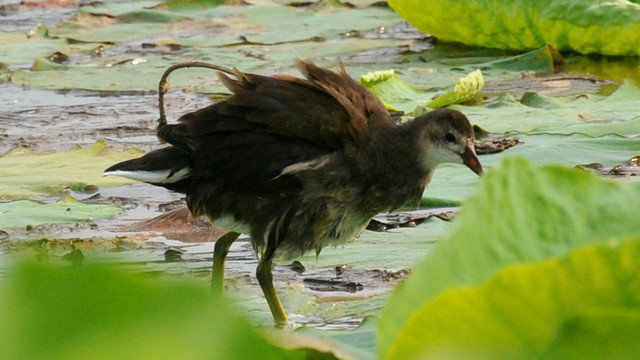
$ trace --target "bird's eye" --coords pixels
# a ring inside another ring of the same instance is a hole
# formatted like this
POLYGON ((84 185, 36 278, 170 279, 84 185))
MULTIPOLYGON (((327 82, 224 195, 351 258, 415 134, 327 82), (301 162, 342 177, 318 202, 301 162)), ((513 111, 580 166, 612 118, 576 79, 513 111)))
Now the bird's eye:
POLYGON ((445 134, 445 140, 452 143, 456 141, 455 136, 451 133, 450 132, 445 134))

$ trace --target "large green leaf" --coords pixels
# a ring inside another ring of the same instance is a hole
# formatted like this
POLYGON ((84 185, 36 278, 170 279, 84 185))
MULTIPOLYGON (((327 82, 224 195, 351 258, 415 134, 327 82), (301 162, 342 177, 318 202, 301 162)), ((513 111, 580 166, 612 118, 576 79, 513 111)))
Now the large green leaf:
POLYGON ((540 262, 507 267, 479 286, 450 289, 424 305, 413 314, 393 345, 386 358, 391 359, 534 359, 546 352, 555 337, 559 340, 547 352, 547 358, 571 350, 574 356, 580 355, 584 358, 595 358, 595 354, 608 355, 603 349, 615 350, 615 345, 626 347, 619 337, 633 346, 616 354, 631 354, 630 349, 638 350, 640 340, 640 277, 640 263, 636 261, 640 254, 640 237, 633 240, 621 242, 614 241, 573 251, 569 255, 540 262), (607 330, 600 330, 592 320, 604 317, 608 322, 607 330))
POLYGON ((548 0, 538 1, 516 0, 501 1, 497 0, 436 0, 432 1, 414 0, 389 0, 390 6, 415 27, 442 40, 464 43, 470 45, 504 49, 526 50, 539 48, 549 43, 561 51, 571 50, 583 53, 598 53, 608 55, 640 55, 640 5, 631 1, 569 0, 548 0))
POLYGON ((521 159, 510 159, 504 161, 487 174, 477 191, 463 206, 450 234, 437 244, 426 259, 418 264, 408 280, 396 288, 382 312, 378 341, 381 357, 386 356, 401 330, 417 309, 449 289, 460 286, 473 286, 481 283, 506 266, 564 255, 581 246, 606 242, 608 239, 640 234, 637 219, 640 208, 640 186, 636 184, 620 184, 603 180, 583 171, 552 166, 536 167, 521 159))
POLYGON ((640 311, 623 309, 618 307, 610 310, 599 311, 593 314, 578 316, 568 319, 560 326, 549 347, 539 359, 558 360, 598 360, 602 359, 617 360, 634 359, 640 352, 640 342, 638 338, 640 331, 640 311))
POLYGON ((301 353, 288 352, 271 345, 226 302, 214 299, 205 285, 187 281, 145 280, 139 276, 92 266, 64 268, 41 264, 23 263, 4 275, 0 285, 0 306, 5 309, 0 316, 0 346, 6 359, 204 359, 291 359, 304 358, 301 353))

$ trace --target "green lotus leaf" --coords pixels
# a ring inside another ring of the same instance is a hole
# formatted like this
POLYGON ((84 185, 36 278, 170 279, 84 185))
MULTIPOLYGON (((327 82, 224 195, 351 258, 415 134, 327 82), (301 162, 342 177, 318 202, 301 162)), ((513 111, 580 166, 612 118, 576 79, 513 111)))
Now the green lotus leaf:
POLYGON ((417 28, 442 40, 499 49, 528 50, 535 49, 550 44, 561 51, 570 50, 585 54, 594 53, 609 55, 640 56, 640 4, 631 1, 569 0, 554 1, 550 0, 535 1, 517 0, 502 1, 494 0, 436 0, 432 1, 414 0, 390 0, 389 5, 400 15, 417 28))
POLYGON ((382 359, 388 355, 392 344, 396 341, 401 330, 418 309, 452 288, 479 285, 506 267, 556 257, 562 257, 583 246, 605 243, 611 239, 640 235, 640 229, 637 225, 637 217, 640 210, 640 186, 636 184, 621 184, 604 180, 584 171, 553 166, 534 166, 521 159, 505 159, 490 171, 482 181, 476 193, 466 201, 449 234, 435 246, 428 256, 416 266, 410 278, 395 289, 382 312, 378 337, 378 346, 382 359))
POLYGON ((49 264, 21 263, 4 273, 0 286, 0 306, 11 311, 4 311, 0 317, 0 345, 6 359, 173 359, 304 359, 301 352, 287 351, 270 344, 262 335, 237 313, 227 301, 213 298, 206 284, 186 281, 171 281, 159 279, 145 279, 139 274, 130 274, 94 265, 66 268, 49 264))
POLYGON ((360 77, 360 82, 377 96, 385 105, 388 109, 396 111, 401 110, 407 112, 413 111, 419 101, 427 101, 429 95, 425 92, 421 92, 408 84, 399 77, 393 69, 387 70, 368 72, 360 77))
POLYGON ((640 270, 640 263, 634 260, 640 256, 640 237, 633 240, 613 241, 579 249, 559 258, 507 267, 477 287, 454 288, 446 291, 421 307, 412 315, 388 354, 387 359, 521 359, 535 359, 546 353, 547 358, 558 359, 550 356, 569 353, 577 359, 593 358, 597 355, 621 354, 615 345, 622 346, 622 354, 630 354, 632 349, 638 350, 640 334, 640 279, 636 276, 640 270), (606 320, 606 327, 594 322, 595 319, 606 320), (604 349, 611 349, 614 353, 605 353, 604 349))
POLYGON ((460 78, 451 90, 431 100, 436 93, 432 91, 422 91, 414 88, 405 82, 392 70, 380 71, 370 72, 361 76, 360 81, 363 85, 373 92, 389 109, 396 110, 401 110, 407 113, 415 110, 416 106, 425 106, 433 109, 455 104, 466 102, 476 97, 480 92, 484 84, 482 74, 480 70, 474 71, 464 77, 460 78))
POLYGON ((578 316, 566 320, 558 329, 549 347, 539 359, 544 360, 597 360, 601 359, 622 360, 635 358, 640 351, 640 342, 638 338, 640 331, 640 312, 635 310, 617 309, 599 311, 594 314, 578 316))
POLYGON ((438 97, 426 105, 426 107, 433 108, 439 108, 454 104, 464 103, 473 99, 478 96, 484 84, 481 70, 476 70, 464 77, 460 78, 454 86, 452 90, 438 97))

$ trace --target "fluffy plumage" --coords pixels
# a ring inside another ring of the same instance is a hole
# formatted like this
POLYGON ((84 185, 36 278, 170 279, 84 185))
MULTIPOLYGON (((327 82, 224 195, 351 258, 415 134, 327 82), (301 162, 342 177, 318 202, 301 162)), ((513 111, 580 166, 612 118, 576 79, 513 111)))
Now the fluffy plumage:
MULTIPOLYGON (((274 256, 295 257, 312 250, 319 253, 323 246, 340 244, 357 236, 375 214, 397 208, 408 202, 418 202, 437 165, 443 162, 463 163, 479 174, 483 171, 473 149, 473 131, 465 116, 454 110, 436 110, 403 125, 396 124, 378 99, 346 74, 343 67, 338 73, 320 68, 310 63, 299 61, 297 65, 307 79, 284 76, 269 77, 235 71, 235 79, 220 73, 219 78, 234 95, 212 105, 181 117, 177 124, 161 126, 157 135, 171 145, 136 159, 113 165, 106 173, 134 178, 184 193, 190 210, 195 215, 206 215, 212 220, 229 217, 249 228, 253 244, 263 263, 270 264, 274 256), (156 177, 132 176, 137 172, 154 173, 156 177)), ((277 321, 286 321, 286 316, 273 313, 277 321)))

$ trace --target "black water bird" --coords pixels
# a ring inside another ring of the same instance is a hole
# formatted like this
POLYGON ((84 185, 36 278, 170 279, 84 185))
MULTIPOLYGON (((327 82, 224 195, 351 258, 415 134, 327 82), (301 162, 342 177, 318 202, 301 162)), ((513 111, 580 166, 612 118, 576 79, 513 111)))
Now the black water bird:
POLYGON ((419 201, 436 168, 443 163, 463 163, 478 175, 483 172, 474 150, 474 134, 468 119, 458 111, 446 109, 434 110, 403 125, 394 122, 381 102, 358 82, 349 77, 343 67, 337 73, 299 60, 296 64, 306 79, 280 75, 270 77, 233 71, 233 78, 219 71, 218 76, 233 95, 205 108, 182 116, 176 124, 159 124, 158 137, 171 145, 137 159, 121 162, 106 170, 104 174, 121 176, 146 182, 186 194, 186 202, 194 216, 203 215, 231 230, 215 243, 212 282, 215 290, 221 293, 224 274, 224 261, 232 242, 242 233, 248 233, 259 258, 256 275, 276 323, 282 325, 289 322, 272 283, 272 265, 276 257, 293 258, 310 251, 318 253, 324 246, 341 244, 359 235, 374 215, 395 209, 409 202, 419 201))

